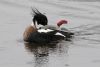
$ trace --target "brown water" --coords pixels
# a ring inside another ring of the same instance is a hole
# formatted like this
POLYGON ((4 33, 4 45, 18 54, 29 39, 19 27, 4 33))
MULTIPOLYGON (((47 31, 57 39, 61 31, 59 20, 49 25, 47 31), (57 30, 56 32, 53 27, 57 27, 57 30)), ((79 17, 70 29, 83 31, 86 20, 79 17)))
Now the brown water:
POLYGON ((10 1, 4 0, 0 0, 0 42, 0 67, 99 67, 100 65, 100 21, 100 10, 99 8, 100 6, 98 2, 87 3, 76 2, 76 3, 57 0, 51 1, 48 0, 48 2, 44 0, 43 1, 37 0, 17 0, 19 1, 13 0, 8 0, 10 1), (52 24, 56 21, 62 18, 68 19, 69 23, 67 26, 68 27, 64 26, 65 27, 74 32, 75 32, 75 34, 74 38, 70 41, 64 41, 60 43, 56 44, 45 44, 47 45, 34 44, 24 43, 22 37, 24 30, 31 22, 32 18, 30 14, 30 7, 32 6, 37 7, 40 11, 46 13, 49 19, 49 23, 52 24), (55 9, 57 10, 52 10, 55 9))

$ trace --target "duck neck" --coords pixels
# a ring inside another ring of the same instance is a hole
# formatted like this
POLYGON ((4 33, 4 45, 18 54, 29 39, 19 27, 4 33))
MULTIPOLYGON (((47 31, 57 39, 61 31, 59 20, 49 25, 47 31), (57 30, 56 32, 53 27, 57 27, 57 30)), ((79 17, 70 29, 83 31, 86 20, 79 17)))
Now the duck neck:
POLYGON ((33 28, 36 28, 36 24, 32 22, 31 25, 33 28))

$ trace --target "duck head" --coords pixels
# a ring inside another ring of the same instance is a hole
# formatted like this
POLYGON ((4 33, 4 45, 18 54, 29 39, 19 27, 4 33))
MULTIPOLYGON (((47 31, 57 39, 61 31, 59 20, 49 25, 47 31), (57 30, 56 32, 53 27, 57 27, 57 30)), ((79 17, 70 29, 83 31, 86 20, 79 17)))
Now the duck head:
POLYGON ((36 27, 36 22, 39 26, 39 24, 44 26, 48 24, 48 20, 46 16, 38 11, 37 9, 35 10, 32 9, 33 15, 33 22, 36 27))

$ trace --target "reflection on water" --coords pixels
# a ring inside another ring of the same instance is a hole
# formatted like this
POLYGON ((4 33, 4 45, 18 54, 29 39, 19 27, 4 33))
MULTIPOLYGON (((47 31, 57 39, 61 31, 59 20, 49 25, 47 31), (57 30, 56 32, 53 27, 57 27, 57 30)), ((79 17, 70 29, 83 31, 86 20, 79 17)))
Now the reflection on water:
MULTIPOLYGON (((68 45, 64 44, 65 45, 61 44, 57 43, 59 44, 54 43, 56 44, 42 44, 28 43, 24 43, 25 45, 25 49, 26 47, 27 51, 32 53, 35 58, 34 57, 35 67, 45 67, 50 64, 49 59, 50 61, 50 55, 54 54, 55 55, 56 53, 57 56, 60 55, 67 54, 68 50, 68 45), (57 54, 58 52, 58 55, 57 54)), ((62 56, 62 58, 63 58, 63 57, 62 56)))

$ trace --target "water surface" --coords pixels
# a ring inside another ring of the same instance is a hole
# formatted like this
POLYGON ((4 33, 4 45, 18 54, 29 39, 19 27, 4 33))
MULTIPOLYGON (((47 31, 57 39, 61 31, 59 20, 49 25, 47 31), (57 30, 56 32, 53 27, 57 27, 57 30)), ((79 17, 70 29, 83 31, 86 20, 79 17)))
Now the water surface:
POLYGON ((100 65, 100 21, 100 3, 98 2, 90 2, 84 1, 86 2, 81 2, 77 0, 76 2, 72 1, 64 0, 23 0, 0 0, 0 43, 0 67, 57 67, 99 67, 100 65), (29 7, 35 7, 47 15, 49 21, 49 25, 50 24, 56 25, 56 22, 61 19, 66 19, 69 21, 68 25, 64 25, 66 28, 75 33, 74 38, 73 37, 71 41, 62 41, 61 43, 53 44, 47 44, 45 45, 24 43, 22 38, 24 37, 22 36, 25 28, 32 22, 31 12, 31 8, 29 7))

